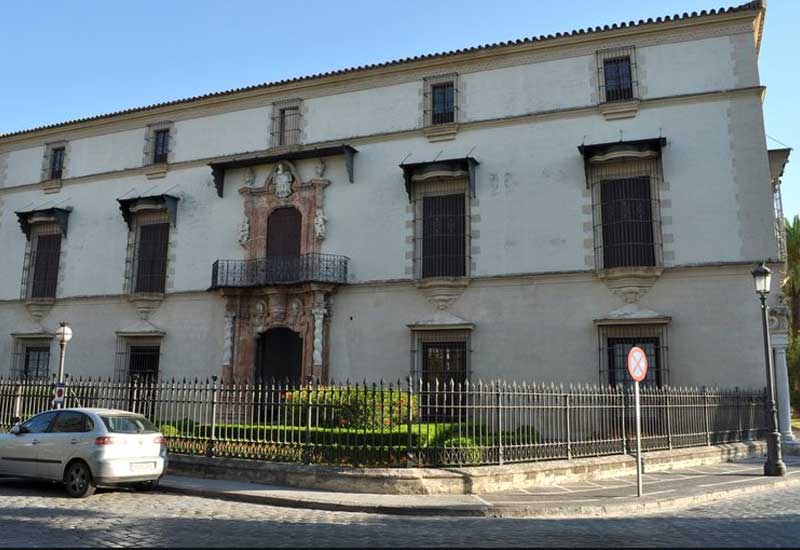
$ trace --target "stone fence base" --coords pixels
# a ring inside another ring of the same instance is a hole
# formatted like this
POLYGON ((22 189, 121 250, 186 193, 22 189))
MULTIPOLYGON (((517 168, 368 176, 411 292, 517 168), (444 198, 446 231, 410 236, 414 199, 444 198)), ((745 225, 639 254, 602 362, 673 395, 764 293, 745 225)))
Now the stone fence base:
MULTIPOLYGON (((623 455, 493 466, 433 468, 359 468, 295 464, 228 458, 211 458, 176 454, 170 455, 169 473, 196 477, 255 482, 263 484, 309 489, 342 492, 384 494, 477 494, 538 487, 580 481, 601 479, 635 474, 636 462, 633 456, 623 455)), ((764 456, 766 448, 764 441, 745 442, 643 453, 644 472, 662 471, 674 468, 699 466, 755 456, 764 456)))

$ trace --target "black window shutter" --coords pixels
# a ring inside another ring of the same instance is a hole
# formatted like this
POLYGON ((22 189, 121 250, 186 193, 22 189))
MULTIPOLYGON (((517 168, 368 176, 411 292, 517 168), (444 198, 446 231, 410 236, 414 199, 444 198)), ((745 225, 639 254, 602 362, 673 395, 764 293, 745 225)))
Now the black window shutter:
POLYGON ((140 226, 137 268, 135 292, 148 292, 163 293, 165 286, 166 271, 169 231, 169 222, 154 224, 140 226))
POLYGON ((630 57, 618 57, 604 60, 604 71, 606 95, 606 101, 613 101, 629 99, 633 98, 633 92, 630 57))
POLYGON ((163 163, 167 162, 168 153, 169 133, 169 129, 164 129, 155 131, 155 142, 153 160, 154 163, 163 163))
POLYGON ((454 122, 455 104, 455 94, 454 85, 451 81, 447 83, 436 84, 431 87, 432 101, 432 124, 442 124, 454 122))
POLYGON ((61 243, 61 234, 51 234, 49 235, 39 235, 37 239, 34 262, 33 278, 31 292, 31 298, 55 298, 57 283, 61 243))
POLYGON ((465 276, 465 195, 460 194, 423 197, 422 258, 422 277, 449 276, 465 276))
POLYGON ((601 181, 601 208, 604 268, 632 266, 655 266, 655 258, 651 194, 649 177, 640 177, 601 181))

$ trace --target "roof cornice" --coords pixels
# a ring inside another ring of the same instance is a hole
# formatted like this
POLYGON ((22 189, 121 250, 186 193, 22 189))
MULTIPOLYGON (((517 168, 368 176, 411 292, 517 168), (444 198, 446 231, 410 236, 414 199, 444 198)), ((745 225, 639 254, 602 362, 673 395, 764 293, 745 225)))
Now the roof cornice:
POLYGON ((439 70, 441 66, 522 54, 545 49, 573 47, 590 43, 651 34, 672 30, 751 20, 756 38, 756 49, 760 49, 766 0, 757 0, 743 5, 715 10, 679 14, 577 30, 565 33, 520 39, 413 57, 255 85, 139 107, 12 132, 0 135, 0 145, 7 145, 35 138, 40 139, 61 135, 65 132, 107 126, 122 121, 168 116, 174 113, 265 96, 298 96, 307 90, 360 80, 365 80, 414 71, 439 70))

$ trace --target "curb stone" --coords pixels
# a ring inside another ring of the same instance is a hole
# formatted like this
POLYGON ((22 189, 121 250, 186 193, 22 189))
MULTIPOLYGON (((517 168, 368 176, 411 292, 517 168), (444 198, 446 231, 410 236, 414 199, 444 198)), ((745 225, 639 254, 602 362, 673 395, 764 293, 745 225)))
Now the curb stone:
POLYGON ((597 505, 572 505, 568 504, 533 506, 526 503, 515 505, 487 503, 473 505, 401 506, 374 504, 357 504, 306 499, 297 499, 258 495, 239 492, 228 492, 172 485, 169 481, 163 481, 159 489, 168 492, 200 497, 282 507, 327 511, 413 516, 480 517, 554 518, 561 517, 612 517, 634 513, 651 513, 663 510, 701 504, 720 499, 735 497, 764 490, 800 486, 800 476, 793 476, 750 486, 716 490, 693 495, 654 499, 639 500, 632 496, 630 501, 597 505))

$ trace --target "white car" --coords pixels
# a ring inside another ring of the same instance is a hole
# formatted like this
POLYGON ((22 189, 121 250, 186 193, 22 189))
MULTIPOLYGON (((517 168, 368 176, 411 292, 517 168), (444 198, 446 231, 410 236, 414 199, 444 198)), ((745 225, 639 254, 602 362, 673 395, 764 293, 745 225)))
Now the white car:
POLYGON ((46 411, 10 428, 9 434, 0 434, 0 475, 35 478, 63 482, 69 495, 78 498, 91 496, 98 485, 131 485, 142 490, 153 489, 167 469, 167 453, 164 438, 157 428, 142 415, 120 410, 79 408, 46 411))

